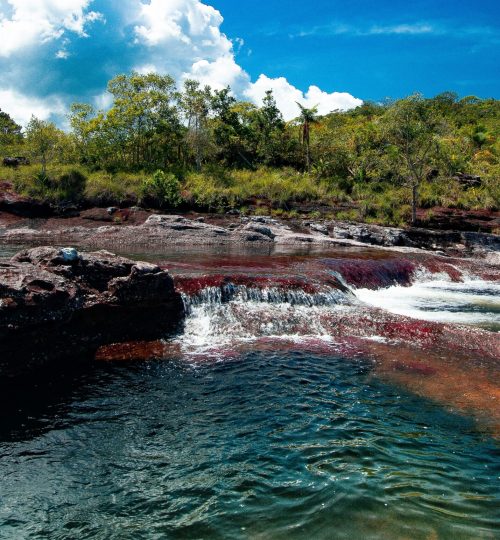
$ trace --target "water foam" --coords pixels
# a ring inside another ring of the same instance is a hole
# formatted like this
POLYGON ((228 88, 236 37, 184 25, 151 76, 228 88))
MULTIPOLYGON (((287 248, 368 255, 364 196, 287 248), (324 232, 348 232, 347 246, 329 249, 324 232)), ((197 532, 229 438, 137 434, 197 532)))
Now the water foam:
POLYGON ((452 281, 446 272, 433 273, 421 268, 414 276, 414 282, 409 288, 396 285, 383 289, 374 290, 365 288, 357 288, 354 292, 358 299, 368 304, 388 311, 394 314, 436 322, 464 324, 486 327, 493 330, 500 330, 500 283, 481 279, 475 276, 463 273, 461 282, 452 281))

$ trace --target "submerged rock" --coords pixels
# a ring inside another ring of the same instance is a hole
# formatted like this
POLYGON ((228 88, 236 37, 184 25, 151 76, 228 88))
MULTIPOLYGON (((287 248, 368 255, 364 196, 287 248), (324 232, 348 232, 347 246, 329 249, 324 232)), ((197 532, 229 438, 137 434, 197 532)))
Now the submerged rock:
POLYGON ((58 249, 50 247, 41 247, 20 252, 7 263, 0 263, 0 371, 14 372, 48 360, 66 358, 69 363, 72 357, 84 354, 93 354, 99 346, 123 340, 148 340, 163 337, 175 329, 183 320, 183 306, 180 296, 175 292, 172 278, 167 271, 148 263, 137 262, 102 251, 91 253, 79 253, 73 248, 58 249))

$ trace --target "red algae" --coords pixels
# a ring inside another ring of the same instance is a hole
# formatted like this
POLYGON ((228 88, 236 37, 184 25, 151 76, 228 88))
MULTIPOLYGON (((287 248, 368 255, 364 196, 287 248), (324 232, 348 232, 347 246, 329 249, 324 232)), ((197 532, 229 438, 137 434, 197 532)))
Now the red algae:
POLYGON ((348 284, 353 286, 374 289, 397 284, 402 285, 410 285, 417 266, 414 262, 405 259, 383 260, 366 260, 354 259, 350 260, 328 259, 324 261, 327 267, 339 273, 348 284))
POLYGON ((95 355, 95 360, 102 362, 138 361, 157 360, 179 355, 180 350, 178 345, 161 341, 146 342, 138 341, 132 342, 121 343, 103 346, 98 349, 95 355))
MULTIPOLYGON (((242 286, 256 289, 277 288, 285 291, 298 290, 302 291, 307 294, 314 294, 321 292, 322 288, 318 285, 299 278, 251 276, 243 275, 205 275, 207 276, 184 277, 178 277, 174 278, 176 290, 189 296, 193 296, 208 288, 222 288, 225 286, 242 286)), ((340 289, 345 289, 337 280, 332 278, 328 280, 328 286, 334 286, 340 289)))
POLYGON ((462 281, 463 275, 461 271, 455 266, 448 263, 445 263, 441 260, 429 258, 423 261, 423 265, 427 270, 433 274, 441 273, 445 273, 448 275, 452 282, 458 282, 462 281))
POLYGON ((423 363, 419 362, 407 362, 409 363, 401 362, 397 362, 395 366, 396 370, 407 372, 416 374, 426 376, 434 375, 438 373, 438 370, 423 363))

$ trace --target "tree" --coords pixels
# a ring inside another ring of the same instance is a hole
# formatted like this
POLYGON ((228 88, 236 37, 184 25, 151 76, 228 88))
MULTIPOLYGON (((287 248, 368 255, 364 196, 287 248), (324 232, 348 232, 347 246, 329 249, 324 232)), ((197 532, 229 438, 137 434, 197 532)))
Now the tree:
POLYGON ((80 149, 81 160, 88 165, 113 170, 119 169, 126 170, 148 169, 153 170, 166 167, 170 163, 179 159, 183 133, 178 102, 179 98, 174 79, 168 75, 133 73, 129 75, 120 75, 108 82, 108 90, 113 97, 113 106, 106 112, 97 112, 88 104, 76 104, 72 106, 70 121, 80 149))
POLYGON ((187 123, 187 134, 186 139, 188 144, 194 152, 196 169, 200 172, 203 159, 210 142, 210 137, 207 124, 210 111, 212 95, 210 87, 200 88, 200 83, 193 80, 186 80, 184 84, 184 91, 181 97, 180 103, 187 123))
POLYGON ((301 142, 305 150, 306 168, 307 172, 310 172, 311 168, 310 145, 310 126, 318 121, 317 115, 318 111, 317 105, 312 108, 305 108, 304 106, 297 102, 298 107, 299 105, 300 112, 299 119, 301 123, 301 142))
POLYGON ((244 102, 238 102, 231 93, 230 87, 220 90, 215 90, 212 97, 212 109, 215 116, 213 120, 213 130, 215 142, 218 148, 218 156, 219 160, 227 165, 232 166, 236 165, 254 168, 253 164, 249 158, 251 156, 246 155, 251 137, 251 118, 256 108, 251 104, 244 102))
POLYGON ((6 153, 8 147, 23 143, 22 128, 8 114, 0 109, 0 152, 6 153))
POLYGON ((281 112, 277 106, 272 90, 268 90, 263 99, 262 106, 257 112, 255 126, 258 147, 257 152, 261 161, 267 165, 275 165, 280 164, 282 151, 282 145, 284 137, 285 123, 281 112))
POLYGON ((34 116, 32 116, 30 121, 26 127, 26 142, 29 150, 33 158, 40 161, 42 168, 42 173, 46 174, 47 165, 56 155, 61 138, 64 135, 53 123, 39 119, 34 116))
POLYGON ((420 94, 415 94, 407 98, 397 101, 390 107, 384 116, 385 136, 389 146, 388 150, 393 156, 399 173, 410 188, 412 193, 412 224, 417 223, 417 212, 419 188, 432 167, 432 152, 436 147, 438 131, 442 129, 441 119, 432 109, 420 94))
POLYGON ((108 85, 108 90, 114 97, 113 105, 106 115, 103 127, 114 139, 118 152, 118 163, 130 169, 163 167, 176 156, 181 139, 181 124, 179 116, 178 101, 179 96, 177 92, 174 79, 168 75, 131 73, 131 75, 120 75, 111 80, 108 85))

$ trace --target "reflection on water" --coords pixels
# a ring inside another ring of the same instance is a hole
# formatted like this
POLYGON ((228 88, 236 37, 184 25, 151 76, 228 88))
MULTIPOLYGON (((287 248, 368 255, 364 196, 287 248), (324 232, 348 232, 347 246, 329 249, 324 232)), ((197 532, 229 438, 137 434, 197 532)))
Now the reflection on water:
MULTIPOLYGON (((314 355, 290 350, 283 353, 250 353, 236 361, 190 365, 177 361, 97 368, 93 373, 76 375, 69 393, 42 411, 37 418, 24 417, 24 434, 2 427, 0 434, 0 472, 1 478, 0 537, 11 538, 306 538, 494 538, 499 523, 498 506, 500 465, 498 447, 491 439, 480 437, 467 419, 449 414, 431 403, 399 391, 370 377, 369 363, 330 355, 314 355)), ((29 398, 17 403, 21 407, 28 407, 29 398)))

